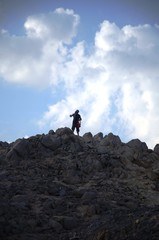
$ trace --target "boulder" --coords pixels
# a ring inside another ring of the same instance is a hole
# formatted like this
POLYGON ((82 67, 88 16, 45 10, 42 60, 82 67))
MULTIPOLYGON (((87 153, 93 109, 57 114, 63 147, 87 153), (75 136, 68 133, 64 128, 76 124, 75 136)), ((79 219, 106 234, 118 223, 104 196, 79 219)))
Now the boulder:
POLYGON ((148 150, 148 148, 145 142, 142 142, 138 139, 134 139, 130 141, 126 144, 136 152, 147 152, 148 150))
POLYGON ((84 141, 87 143, 91 143, 93 140, 93 136, 91 132, 87 132, 89 133, 85 133, 83 136, 84 141))
POLYGON ((159 154, 159 144, 156 144, 154 148, 154 152, 158 154, 159 154))
POLYGON ((94 140, 98 142, 100 142, 103 138, 103 133, 101 132, 97 133, 99 134, 94 135, 94 140))
POLYGON ((28 148, 29 142, 26 140, 28 139, 20 139, 16 140, 14 144, 13 145, 13 146, 9 152, 8 152, 6 157, 10 159, 19 158, 23 158, 24 160, 27 156, 28 158, 29 150, 29 146, 28 148))
POLYGON ((44 147, 49 149, 53 151, 57 149, 57 148, 61 146, 61 138, 58 136, 54 134, 55 135, 49 134, 44 136, 43 136, 40 142, 41 142, 41 143, 44 147))
POLYGON ((122 144, 121 140, 120 140, 119 136, 114 135, 111 133, 110 133, 102 139, 100 143, 100 145, 107 146, 114 148, 120 147, 122 144))

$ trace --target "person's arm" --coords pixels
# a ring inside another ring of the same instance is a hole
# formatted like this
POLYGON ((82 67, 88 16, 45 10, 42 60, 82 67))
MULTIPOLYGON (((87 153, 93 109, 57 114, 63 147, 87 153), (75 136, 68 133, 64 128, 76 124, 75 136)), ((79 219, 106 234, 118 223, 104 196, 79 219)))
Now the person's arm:
POLYGON ((79 119, 80 122, 82 119, 80 115, 79 116, 78 120, 79 119))

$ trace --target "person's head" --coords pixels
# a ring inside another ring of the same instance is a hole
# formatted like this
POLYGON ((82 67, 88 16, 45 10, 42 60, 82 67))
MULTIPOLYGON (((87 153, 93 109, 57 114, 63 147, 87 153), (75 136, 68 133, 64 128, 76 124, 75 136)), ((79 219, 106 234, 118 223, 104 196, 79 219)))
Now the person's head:
POLYGON ((78 114, 79 112, 79 110, 76 110, 75 113, 78 114))

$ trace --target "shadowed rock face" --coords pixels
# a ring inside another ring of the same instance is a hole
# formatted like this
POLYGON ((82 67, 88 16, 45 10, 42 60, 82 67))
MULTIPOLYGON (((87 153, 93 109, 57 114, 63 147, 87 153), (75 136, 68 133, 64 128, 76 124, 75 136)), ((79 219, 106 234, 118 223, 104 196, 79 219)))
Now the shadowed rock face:
POLYGON ((0 239, 45 240, 115 240, 141 240, 159 239, 159 145, 157 144, 153 150, 148 149, 146 144, 137 139, 132 140, 126 144, 121 142, 120 138, 110 133, 103 137, 103 133, 99 133, 94 136, 90 133, 86 133, 81 137, 74 135, 69 128, 60 128, 55 131, 51 130, 46 134, 33 136, 27 139, 19 139, 11 144, 0 142, 0 239))

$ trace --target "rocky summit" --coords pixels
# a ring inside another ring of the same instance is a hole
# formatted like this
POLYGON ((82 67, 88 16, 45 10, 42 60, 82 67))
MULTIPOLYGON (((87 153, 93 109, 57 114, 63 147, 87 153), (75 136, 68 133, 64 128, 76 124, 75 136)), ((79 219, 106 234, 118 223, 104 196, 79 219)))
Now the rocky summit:
POLYGON ((89 131, 82 136, 75 136, 70 128, 60 128, 55 131, 50 130, 48 134, 37 135, 26 139, 19 139, 12 143, 0 142, 0 239, 5 240, 159 240, 159 144, 156 145, 153 150, 148 148, 146 144, 138 139, 134 139, 124 144, 119 137, 110 133, 104 137, 101 132, 93 136, 89 131))

